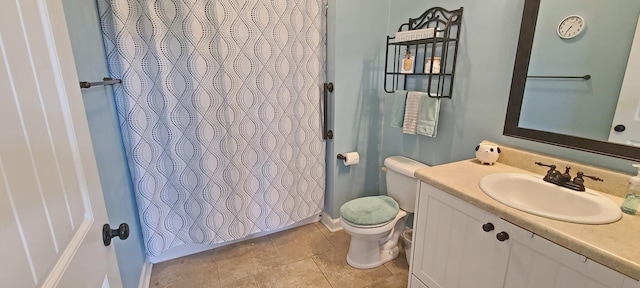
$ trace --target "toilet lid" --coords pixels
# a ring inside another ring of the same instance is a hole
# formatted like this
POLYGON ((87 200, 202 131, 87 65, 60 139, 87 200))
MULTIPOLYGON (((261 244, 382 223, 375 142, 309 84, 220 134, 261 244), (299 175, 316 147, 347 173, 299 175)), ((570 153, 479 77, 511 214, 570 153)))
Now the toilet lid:
POLYGON ((359 198, 350 201, 341 206, 340 211, 342 218, 351 223, 358 225, 376 225, 388 222, 394 219, 397 215, 399 211, 399 205, 394 199, 388 196, 371 196, 367 197, 359 198))

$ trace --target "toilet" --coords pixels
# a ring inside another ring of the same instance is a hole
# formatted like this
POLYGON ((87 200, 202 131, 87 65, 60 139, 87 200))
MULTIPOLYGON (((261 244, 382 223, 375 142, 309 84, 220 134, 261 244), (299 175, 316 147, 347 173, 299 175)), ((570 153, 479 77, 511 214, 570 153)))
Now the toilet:
POLYGON ((414 176, 415 171, 429 166, 402 156, 392 156, 385 159, 387 191, 388 196, 373 196, 358 198, 345 203, 340 209, 340 222, 345 231, 351 236, 351 240, 347 257, 348 264, 355 268, 362 269, 369 269, 377 267, 396 258, 399 254, 398 241, 404 229, 408 213, 413 213, 415 208, 415 197, 419 187, 419 182, 414 176))

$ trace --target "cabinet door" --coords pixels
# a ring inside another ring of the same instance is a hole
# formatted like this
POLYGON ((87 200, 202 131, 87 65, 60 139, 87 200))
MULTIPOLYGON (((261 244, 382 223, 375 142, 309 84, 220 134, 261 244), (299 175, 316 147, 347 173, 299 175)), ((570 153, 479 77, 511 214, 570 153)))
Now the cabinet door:
POLYGON ((481 287, 502 287, 504 279, 509 251, 509 241, 498 241, 496 237, 497 233, 502 231, 499 218, 452 196, 427 184, 422 183, 419 198, 418 210, 414 227, 414 249, 412 264, 412 273, 430 288, 481 287), (483 225, 487 223, 491 223, 496 227, 488 232, 483 231, 483 225))
POLYGON ((522 288, 533 287, 584 288, 607 287, 614 287, 618 288, 637 287, 638 282, 628 277, 541 237, 503 220, 503 225, 508 227, 511 244, 511 249, 504 287, 522 288))
POLYGON ((409 287, 416 288, 430 288, 428 287, 414 276, 413 274, 410 279, 409 287))

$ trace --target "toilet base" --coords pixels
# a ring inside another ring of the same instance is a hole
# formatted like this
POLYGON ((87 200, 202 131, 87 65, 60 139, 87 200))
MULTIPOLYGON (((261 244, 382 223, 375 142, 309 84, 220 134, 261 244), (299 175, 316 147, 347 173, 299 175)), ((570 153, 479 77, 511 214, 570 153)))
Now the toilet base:
POLYGON ((347 263, 351 266, 358 269, 369 269, 377 267, 398 257, 399 252, 398 243, 401 232, 404 230, 406 217, 407 213, 401 210, 392 222, 382 227, 370 229, 360 229, 351 227, 343 223, 346 232, 351 236, 351 240, 347 257, 347 263))
POLYGON ((382 265, 397 258, 399 254, 399 249, 400 248, 396 247, 390 250, 380 250, 380 260, 375 262, 369 263, 364 264, 355 262, 347 255, 347 263, 351 266, 358 269, 371 269, 382 265))

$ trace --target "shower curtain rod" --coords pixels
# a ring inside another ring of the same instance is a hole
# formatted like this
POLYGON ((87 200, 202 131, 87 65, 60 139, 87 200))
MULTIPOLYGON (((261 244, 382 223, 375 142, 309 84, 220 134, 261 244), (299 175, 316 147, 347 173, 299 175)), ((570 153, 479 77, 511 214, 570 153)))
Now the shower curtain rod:
POLYGON ((80 84, 80 88, 88 88, 96 86, 106 85, 110 85, 122 83, 123 82, 119 79, 115 79, 107 77, 103 78, 103 81, 91 82, 86 81, 82 81, 78 84, 80 84))

